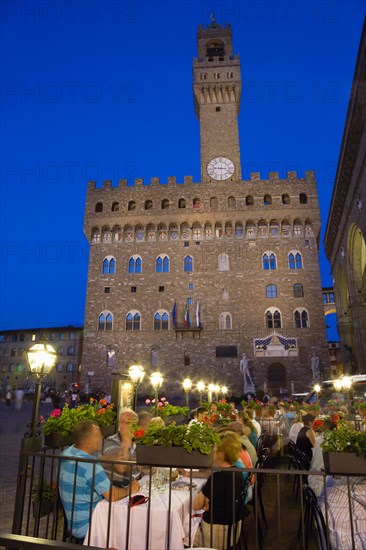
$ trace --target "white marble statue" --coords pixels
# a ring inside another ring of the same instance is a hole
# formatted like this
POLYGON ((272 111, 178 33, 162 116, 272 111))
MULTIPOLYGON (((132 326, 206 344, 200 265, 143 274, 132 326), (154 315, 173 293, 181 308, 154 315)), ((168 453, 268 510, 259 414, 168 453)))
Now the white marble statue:
POLYGON ((311 360, 311 368, 313 375, 313 381, 318 381, 319 379, 320 374, 319 369, 319 359, 316 355, 314 350, 313 353, 311 360))
POLYGON ((246 354, 244 353, 240 362, 240 371, 242 374, 244 378, 244 394, 247 391, 249 386, 254 387, 254 385, 250 374, 249 367, 249 362, 246 354))

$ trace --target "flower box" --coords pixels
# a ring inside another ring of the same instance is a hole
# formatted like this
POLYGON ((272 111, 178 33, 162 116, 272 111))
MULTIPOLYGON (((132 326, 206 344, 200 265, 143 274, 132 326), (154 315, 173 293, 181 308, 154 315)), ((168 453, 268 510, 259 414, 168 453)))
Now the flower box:
POLYGON ((33 516, 35 518, 39 517, 40 518, 53 513, 56 508, 56 499, 54 498, 52 499, 43 499, 39 502, 40 501, 32 502, 32 506, 33 516))
POLYGON ((187 421, 187 416, 179 415, 173 415, 169 416, 165 416, 163 419, 165 423, 165 425, 168 425, 174 422, 177 424, 175 425, 181 425, 186 423, 187 421))
POLYGON ((68 446, 72 445, 75 441, 74 435, 71 433, 65 436, 64 436, 57 432, 52 432, 49 434, 44 436, 44 440, 45 444, 47 447, 56 448, 68 446))
POLYGON ((340 452, 323 452, 324 467, 326 474, 359 475, 366 475, 366 460, 364 456, 357 455, 356 453, 340 452))
POLYGON ((138 445, 136 449, 136 455, 137 463, 146 465, 159 466, 193 468, 203 468, 212 466, 213 460, 213 451, 209 454, 203 454, 196 450, 190 453, 181 447, 168 447, 158 446, 138 445))

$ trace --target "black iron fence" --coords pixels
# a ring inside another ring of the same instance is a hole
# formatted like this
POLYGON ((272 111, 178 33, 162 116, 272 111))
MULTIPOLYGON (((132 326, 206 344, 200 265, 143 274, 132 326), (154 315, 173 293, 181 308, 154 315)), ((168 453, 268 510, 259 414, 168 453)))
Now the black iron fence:
MULTIPOLYGON (((159 549, 177 550, 192 546, 199 540, 209 547, 270 550, 274 548, 308 550, 360 550, 366 548, 366 476, 326 476, 324 472, 304 470, 293 454, 282 451, 273 458, 264 452, 256 468, 244 470, 250 479, 245 486, 245 492, 235 496, 236 473, 244 471, 237 468, 224 469, 232 475, 231 521, 220 533, 219 543, 213 521, 214 505, 223 496, 215 493, 211 472, 223 471, 218 468, 211 468, 206 471, 207 480, 198 477, 206 473, 187 469, 186 476, 176 480, 176 469, 147 467, 140 482, 141 506, 131 507, 131 491, 123 502, 115 503, 104 501, 93 512, 93 502, 90 503, 88 519, 89 528, 84 542, 73 535, 73 522, 78 510, 77 495, 73 494, 71 516, 67 519, 59 494, 61 461, 65 460, 58 451, 42 448, 30 451, 27 441, 23 440, 20 457, 12 534, 0 533, 0 542, 7 548, 30 548, 34 547, 72 549, 82 543, 87 547, 115 548, 128 550, 159 549), (204 482, 212 484, 212 504, 204 522, 201 512, 192 509, 195 496, 204 482), (247 502, 248 492, 252 495, 247 502)), ((132 461, 111 462, 110 478, 113 484, 116 465, 124 464, 133 478, 137 465, 132 461)), ((101 461, 75 458, 75 480, 77 484, 77 472, 87 461, 94 470, 101 461)))

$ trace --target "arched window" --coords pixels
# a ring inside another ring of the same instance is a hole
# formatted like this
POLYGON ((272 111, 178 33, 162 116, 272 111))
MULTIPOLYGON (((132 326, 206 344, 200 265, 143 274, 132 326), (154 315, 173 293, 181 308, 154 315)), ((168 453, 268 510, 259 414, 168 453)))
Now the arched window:
POLYGON ((232 318, 230 313, 226 312, 222 313, 221 313, 219 317, 219 329, 222 330, 231 330, 232 328, 232 318))
POLYGON ((290 198, 288 194, 283 194, 282 197, 282 204, 290 204, 290 198))
POLYGON ((229 256, 225 253, 223 253, 219 255, 218 260, 218 270, 221 271, 229 271, 229 256))
POLYGON ((241 238, 243 235, 243 225, 239 222, 235 224, 235 237, 237 238, 241 238))
POLYGON ((263 201, 263 205, 271 205, 272 203, 272 198, 269 194, 265 194, 267 195, 264 195, 263 201))
POLYGON ((98 323, 98 330, 99 330, 103 331, 112 330, 113 322, 113 315, 108 311, 104 311, 106 312, 102 312, 99 316, 98 323))
POLYGON ((280 311, 274 308, 270 308, 266 311, 265 315, 266 327, 270 329, 282 328, 280 327, 282 326, 281 319, 281 315, 280 311))
POLYGON ((136 209, 136 202, 131 200, 131 201, 128 202, 128 211, 132 211, 136 209))
POLYGON ((215 223, 215 237, 217 238, 221 238, 223 236, 223 232, 222 225, 220 222, 216 222, 218 223, 215 223))
POLYGON ((137 311, 130 311, 126 316, 125 328, 128 330, 135 331, 140 330, 141 324, 141 317, 139 312, 137 311))
POLYGON ((185 208, 186 208, 186 202, 184 198, 180 198, 182 199, 179 199, 178 204, 178 208, 182 209, 185 208))
POLYGON ((262 255, 262 265, 264 270, 276 270, 277 268, 276 257, 274 253, 270 251, 267 252, 262 255))
POLYGON ((188 351, 185 351, 184 354, 184 366, 190 366, 190 355, 188 351))
POLYGON ((251 206, 254 205, 254 200, 252 195, 250 195, 246 197, 246 201, 245 201, 247 206, 251 206))
POLYGON ((99 202, 95 204, 95 212, 103 212, 103 203, 99 202))
POLYGON ((92 243, 99 243, 101 237, 99 228, 93 228, 92 231, 92 243))
POLYGON ((145 210, 149 210, 153 209, 153 204, 152 200, 146 200, 144 206, 145 210))
POLYGON ((307 195, 304 193, 300 193, 299 198, 300 205, 301 204, 307 204, 308 200, 307 195))
POLYGON ((273 237, 277 237, 279 233, 279 225, 277 221, 276 220, 272 220, 270 223, 270 236, 273 237))
POLYGON ((69 348, 68 346, 68 355, 74 355, 74 346, 70 346, 69 348))
POLYGON ((304 309, 302 310, 296 310, 294 313, 294 322, 295 328, 307 328, 309 327, 309 323, 308 312, 304 309))
POLYGON ((201 202, 199 198, 194 198, 193 201, 193 207, 194 209, 198 209, 201 208, 201 202))
POLYGON ((103 260, 102 265, 102 274, 114 274, 115 272, 116 263, 115 258, 111 256, 108 256, 103 260))
POLYGON ((119 202, 116 201, 112 203, 111 211, 114 212, 119 211, 119 202))
POLYGON ((156 258, 156 272, 159 273, 165 273, 169 272, 169 257, 165 255, 161 255, 156 258))
POLYGON ((159 311, 161 312, 157 312, 154 316, 154 330, 168 330, 169 326, 169 314, 165 311, 159 311))
POLYGON ((210 208, 215 209, 219 208, 218 207, 218 199, 215 197, 211 197, 210 200, 210 208))
POLYGON ((63 355, 64 353, 64 349, 63 347, 59 347, 57 351, 58 356, 59 355, 63 355))
POLYGON ((294 252, 289 253, 288 257, 289 269, 302 269, 302 257, 300 253, 296 251, 292 251, 294 252))
POLYGON ((233 208, 231 207, 236 207, 236 201, 235 197, 231 196, 229 197, 228 198, 228 207, 233 208))
POLYGON ((303 285, 299 283, 297 283, 293 285, 293 296, 297 298, 299 297, 303 297, 304 296, 303 285))
POLYGON ((163 199, 161 203, 161 208, 164 209, 169 209, 169 199, 163 199))
POLYGON ((141 273, 142 271, 142 260, 140 256, 136 255, 134 255, 129 259, 128 268, 128 272, 131 273, 141 273))
POLYGON ((193 270, 193 260, 192 256, 188 255, 184 257, 184 272, 192 272, 193 270))
POLYGON ((271 284, 266 286, 266 298, 277 298, 277 289, 276 285, 271 284))

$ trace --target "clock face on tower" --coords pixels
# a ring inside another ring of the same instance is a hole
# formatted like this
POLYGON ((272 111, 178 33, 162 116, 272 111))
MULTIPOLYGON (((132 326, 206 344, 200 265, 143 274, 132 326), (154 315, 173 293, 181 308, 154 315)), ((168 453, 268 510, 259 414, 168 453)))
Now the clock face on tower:
POLYGON ((235 167, 233 163, 230 159, 223 157, 216 157, 209 162, 207 166, 207 172, 210 177, 216 180, 220 180, 220 181, 228 179, 232 176, 235 170, 235 167))

